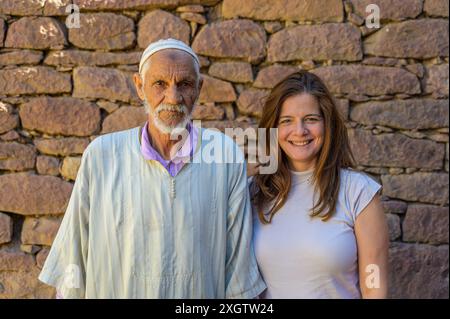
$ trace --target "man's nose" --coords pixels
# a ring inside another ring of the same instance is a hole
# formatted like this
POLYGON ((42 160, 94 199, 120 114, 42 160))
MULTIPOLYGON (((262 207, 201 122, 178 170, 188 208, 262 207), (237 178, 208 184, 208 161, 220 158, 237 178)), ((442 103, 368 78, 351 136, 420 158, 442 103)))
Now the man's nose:
POLYGON ((165 96, 166 100, 165 102, 169 104, 173 104, 176 105, 181 103, 182 101, 182 97, 176 85, 170 85, 167 90, 165 96))

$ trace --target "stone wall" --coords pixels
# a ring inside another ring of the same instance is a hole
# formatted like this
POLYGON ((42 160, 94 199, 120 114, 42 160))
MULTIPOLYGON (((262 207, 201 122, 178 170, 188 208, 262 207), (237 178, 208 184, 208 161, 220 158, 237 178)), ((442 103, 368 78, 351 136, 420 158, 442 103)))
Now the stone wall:
POLYGON ((82 152, 93 138, 101 134, 137 126, 147 119, 131 82, 131 74, 137 71, 140 54, 149 42, 170 36, 188 42, 200 56, 205 83, 193 117, 202 120, 203 126, 223 128, 256 126, 263 102, 269 91, 281 78, 300 69, 310 70, 323 78, 335 96, 346 119, 359 168, 371 174, 383 184, 383 201, 390 228, 391 297, 422 298, 448 298, 449 288, 448 266, 449 118, 448 109, 449 79, 448 0, 97 0, 0 0, 0 298, 44 298, 54 296, 54 290, 39 283, 37 277, 56 233, 70 195, 82 152), (380 8, 381 28, 368 28, 365 23, 366 6, 375 2, 380 8), (80 28, 67 28, 65 7, 72 2, 81 8, 80 28))

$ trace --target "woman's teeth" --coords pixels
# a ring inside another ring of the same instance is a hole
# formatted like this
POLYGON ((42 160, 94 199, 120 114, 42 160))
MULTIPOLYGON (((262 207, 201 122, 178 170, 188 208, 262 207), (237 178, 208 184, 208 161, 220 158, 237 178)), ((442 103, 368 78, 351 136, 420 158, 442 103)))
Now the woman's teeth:
POLYGON ((309 144, 313 141, 311 140, 306 140, 308 141, 296 142, 290 141, 290 143, 296 146, 304 146, 309 144))

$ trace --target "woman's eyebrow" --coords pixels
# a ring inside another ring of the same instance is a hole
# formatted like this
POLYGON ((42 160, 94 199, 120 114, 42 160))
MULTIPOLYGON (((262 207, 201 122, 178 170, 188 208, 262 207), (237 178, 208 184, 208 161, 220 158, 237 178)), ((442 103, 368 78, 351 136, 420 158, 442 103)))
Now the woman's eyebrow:
POLYGON ((317 116, 321 117, 323 115, 320 114, 313 113, 305 115, 305 117, 308 116, 317 116))
MULTIPOLYGON (((313 116, 317 116, 322 117, 322 115, 321 114, 312 113, 308 114, 307 114, 302 117, 313 116)), ((284 118, 290 118, 295 116, 291 115, 283 115, 279 117, 281 118, 279 119, 284 118)))

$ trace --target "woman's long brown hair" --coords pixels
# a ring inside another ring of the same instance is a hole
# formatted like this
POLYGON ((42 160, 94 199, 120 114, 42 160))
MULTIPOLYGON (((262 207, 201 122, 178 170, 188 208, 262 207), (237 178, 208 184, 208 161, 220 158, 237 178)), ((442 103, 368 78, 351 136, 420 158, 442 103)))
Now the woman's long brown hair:
MULTIPOLYGON (((266 152, 269 153, 269 144, 270 138, 269 129, 277 127, 282 105, 287 98, 304 93, 314 96, 318 101, 324 121, 325 129, 323 146, 319 152, 314 170, 313 177, 315 192, 319 194, 318 200, 311 210, 311 216, 318 217, 325 221, 331 217, 336 208, 342 168, 354 168, 354 162, 344 121, 331 94, 320 78, 314 74, 306 71, 300 71, 285 78, 273 88, 264 106, 259 127, 266 129, 266 152)), ((260 221, 265 224, 270 223, 273 217, 286 202, 291 186, 291 175, 287 156, 278 146, 278 169, 275 174, 255 175, 251 187, 252 202, 257 209, 260 221)))

